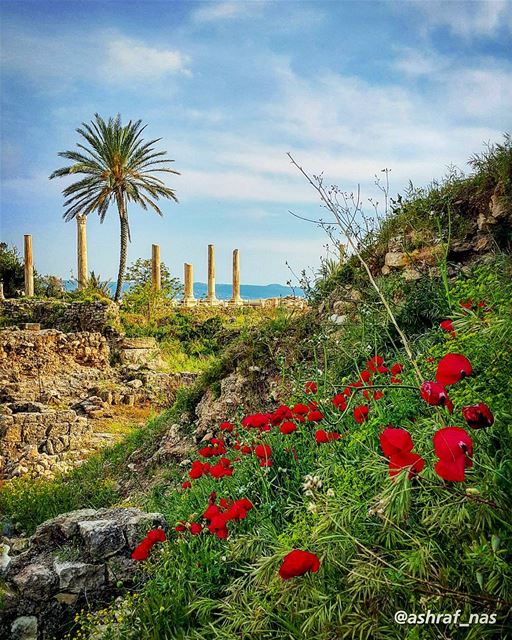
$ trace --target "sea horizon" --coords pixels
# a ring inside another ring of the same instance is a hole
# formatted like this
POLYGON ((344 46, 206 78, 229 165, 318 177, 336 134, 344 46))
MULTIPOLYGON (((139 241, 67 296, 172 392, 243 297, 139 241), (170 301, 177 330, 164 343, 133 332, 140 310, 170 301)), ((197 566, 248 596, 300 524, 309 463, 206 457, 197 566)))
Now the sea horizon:
MULTIPOLYGON (((240 285, 240 294, 243 299, 251 300, 258 299, 281 298, 289 296, 305 297, 304 291, 299 287, 292 288, 292 287, 275 283, 265 285, 243 284, 240 285)), ((232 285, 227 283, 220 283, 215 286, 216 296, 219 300, 229 300, 232 296, 232 285)), ((207 284, 202 282, 194 282, 193 287, 194 296, 198 299, 206 298, 207 293, 207 284)), ((63 280, 65 291, 71 291, 75 289, 77 285, 76 281, 70 280, 63 280)), ((109 282, 108 285, 112 294, 114 293, 116 284, 115 282, 109 282)), ((131 285, 128 281, 123 284, 123 292, 128 291, 131 285)))

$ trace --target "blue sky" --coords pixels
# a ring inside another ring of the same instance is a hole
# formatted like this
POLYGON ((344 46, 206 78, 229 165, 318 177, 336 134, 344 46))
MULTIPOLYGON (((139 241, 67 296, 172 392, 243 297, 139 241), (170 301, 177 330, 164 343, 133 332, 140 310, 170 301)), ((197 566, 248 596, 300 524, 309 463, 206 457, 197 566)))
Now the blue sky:
MULTIPOLYGON (((391 192, 401 192, 411 179, 418 186, 443 175, 451 162, 464 169, 468 157, 509 130, 512 99, 512 2, 370 2, 270 2, 164 2, 119 0, 1 1, 2 22, 1 203, 0 238, 21 248, 24 233, 32 233, 37 270, 67 277, 75 267, 75 224, 62 222, 62 181, 47 179, 54 169, 65 164, 56 152, 73 148, 78 140, 75 128, 98 112, 105 117, 120 112, 124 121, 139 118, 148 123, 147 136, 159 137, 181 175, 169 179, 181 203, 163 203, 164 218, 131 207, 132 242, 128 260, 149 256, 152 242, 161 244, 162 258, 173 272, 181 276, 183 261, 194 263, 196 281, 206 279, 206 244, 217 245, 217 282, 230 282, 231 249, 240 248, 243 283, 286 282, 290 276, 285 260, 297 271, 318 264, 326 242, 323 232, 292 217, 289 211, 317 217, 323 215, 314 193, 289 162, 288 151, 311 173, 324 172, 327 180, 350 192, 360 182, 365 197, 377 197, 372 177, 385 167, 391 169, 391 192)), ((107 278, 116 275, 119 245, 117 212, 111 209, 103 226, 95 216, 88 221, 89 267, 107 278)))

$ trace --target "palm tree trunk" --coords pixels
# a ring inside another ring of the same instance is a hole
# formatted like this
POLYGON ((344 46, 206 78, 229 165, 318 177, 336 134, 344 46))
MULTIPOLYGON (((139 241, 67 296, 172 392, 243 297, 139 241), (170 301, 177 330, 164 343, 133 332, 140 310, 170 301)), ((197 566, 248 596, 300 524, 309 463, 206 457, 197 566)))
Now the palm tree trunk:
POLYGON ((127 248, 129 236, 129 226, 123 199, 118 199, 118 204, 120 219, 120 252, 119 267, 116 290, 114 299, 117 303, 121 296, 123 282, 127 258, 127 248))

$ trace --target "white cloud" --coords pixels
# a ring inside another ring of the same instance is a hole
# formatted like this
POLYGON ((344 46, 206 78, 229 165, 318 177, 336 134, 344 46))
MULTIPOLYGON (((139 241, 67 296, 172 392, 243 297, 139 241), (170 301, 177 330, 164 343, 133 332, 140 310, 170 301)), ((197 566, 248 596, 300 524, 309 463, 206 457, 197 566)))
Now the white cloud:
POLYGON ((239 0, 238 1, 212 2, 206 3, 194 12, 192 16, 193 20, 200 22, 211 22, 222 21, 251 15, 265 3, 263 2, 243 2, 239 0))
POLYGON ((101 30, 71 37, 67 35, 59 36, 40 35, 23 29, 13 28, 6 30, 7 35, 2 51, 4 55, 3 66, 4 72, 13 71, 21 73, 46 92, 56 93, 66 92, 75 81, 85 79, 101 85, 106 83, 123 84, 132 87, 134 81, 152 81, 178 75, 190 75, 190 59, 188 55, 175 48, 154 45, 141 40, 130 39, 117 30, 101 30), (91 60, 100 61, 96 64, 91 64, 91 60))
MULTIPOLYGON (((434 0, 422 1, 413 3, 415 11, 419 11, 425 21, 423 26, 429 29, 440 27, 446 27, 455 34, 466 38, 477 37, 491 37, 502 29, 512 31, 512 3, 508 0, 479 0, 475 1, 463 0, 458 1, 434 0)), ((400 8, 404 5, 400 3, 400 8)))
POLYGON ((114 82, 124 82, 128 79, 135 80, 153 80, 172 74, 180 73, 191 74, 187 66, 189 58, 178 50, 159 48, 148 46, 142 42, 124 37, 119 37, 106 43, 106 59, 102 67, 102 75, 114 82))

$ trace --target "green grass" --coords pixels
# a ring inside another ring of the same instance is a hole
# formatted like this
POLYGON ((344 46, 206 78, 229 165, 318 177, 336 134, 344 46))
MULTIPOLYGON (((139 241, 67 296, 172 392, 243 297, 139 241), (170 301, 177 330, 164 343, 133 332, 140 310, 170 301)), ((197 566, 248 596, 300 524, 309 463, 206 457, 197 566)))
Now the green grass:
MULTIPOLYGON (((437 328, 437 322, 414 341, 424 379, 432 378, 436 365, 425 360, 453 352, 465 353, 474 366, 474 375, 449 389, 457 411, 453 414, 424 404, 417 394, 407 389, 386 390, 385 398, 372 406, 370 421, 357 426, 350 414, 335 426, 345 436, 335 444, 316 446, 308 429, 287 437, 273 431, 263 436, 273 451, 273 468, 261 469, 253 457, 241 458, 233 477, 216 481, 208 477, 195 481, 189 492, 179 489, 186 473, 170 467, 161 482, 139 498, 142 507, 163 512, 172 527, 178 520, 197 521, 206 506, 211 490, 223 497, 248 497, 256 505, 244 522, 231 525, 231 534, 226 542, 204 534, 197 537, 175 535, 157 551, 147 567, 147 580, 135 598, 127 593, 121 623, 119 603, 102 612, 103 638, 159 639, 190 638, 218 640, 287 638, 294 640, 309 638, 435 639, 439 637, 485 639, 505 637, 507 606, 512 597, 512 573, 510 566, 512 532, 508 515, 512 474, 509 452, 512 444, 509 386, 512 370, 509 347, 512 335, 510 259, 501 258, 460 278, 449 290, 453 303, 465 298, 486 299, 490 313, 465 312, 455 304, 452 316, 458 331, 454 339, 437 328), (433 470, 436 459, 432 449, 432 434, 443 425, 465 426, 459 407, 480 401, 488 403, 497 419, 492 429, 470 432, 474 442, 474 464, 464 483, 444 483, 433 470), (409 429, 417 451, 426 459, 426 468, 414 482, 403 474, 392 482, 378 444, 378 433, 389 423, 409 429), (462 610, 462 620, 472 613, 498 612, 498 624, 451 629, 445 626, 399 627, 393 622, 394 611, 424 612, 428 609, 437 612, 462 610), (277 574, 281 558, 293 548, 306 548, 321 557, 321 572, 283 583, 277 574), (323 480, 323 487, 307 497, 302 488, 305 474, 316 474, 323 480), (286 449, 292 446, 297 450, 298 462, 286 449)), ((404 361, 403 353, 371 323, 363 329, 352 326, 353 351, 340 347, 338 340, 326 327, 309 346, 317 355, 284 374, 293 377, 295 390, 287 401, 303 400, 303 381, 314 376, 319 382, 319 398, 325 398, 326 421, 333 423, 339 418, 329 403, 333 384, 339 389, 361 369, 369 353, 362 347, 370 342, 370 355, 385 345, 386 362, 404 361)), ((405 384, 416 384, 410 365, 400 376, 405 384)), ((95 618, 82 621, 84 631, 95 627, 95 618)))

